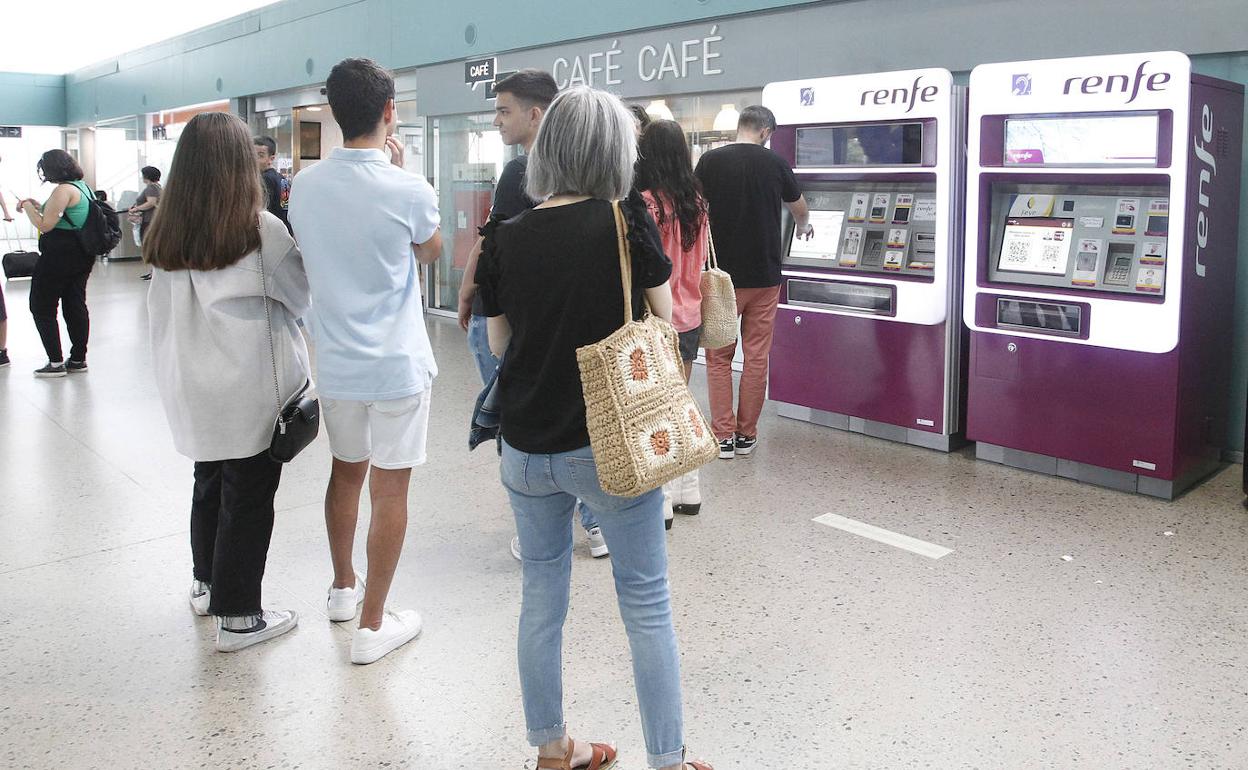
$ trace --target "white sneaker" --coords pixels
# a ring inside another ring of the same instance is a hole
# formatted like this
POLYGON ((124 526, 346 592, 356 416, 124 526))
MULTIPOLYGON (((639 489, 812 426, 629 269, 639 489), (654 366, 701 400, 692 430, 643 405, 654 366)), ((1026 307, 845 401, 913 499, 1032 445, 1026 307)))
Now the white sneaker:
POLYGON ((513 557, 518 561, 522 561, 522 556, 520 548, 519 539, 518 535, 512 537, 510 544, 510 551, 513 557))
POLYGON ((600 528, 596 526, 586 531, 591 555, 594 558, 601 558, 609 555, 609 549, 600 528))
POLYGON ((680 494, 675 498, 675 503, 673 507, 674 512, 685 515, 697 515, 700 511, 701 502, 699 478, 699 471, 695 469, 672 482, 680 490, 680 494))
POLYGON ((297 627, 298 617, 294 611, 265 611, 261 612, 257 623, 252 628, 245 631, 232 631, 223 627, 224 618, 218 618, 218 628, 215 646, 219 652, 232 652, 241 650, 279 636, 297 627))
POLYGON ((358 571, 355 575, 355 586, 351 588, 340 589, 332 587, 328 590, 327 607, 327 615, 332 622, 342 622, 351 620, 355 618, 359 604, 363 601, 365 594, 365 581, 358 571))
POLYGON ((211 590, 210 585, 201 581, 194 580, 189 593, 190 604, 194 613, 198 616, 207 616, 209 613, 209 609, 211 597, 211 590))
POLYGON ((664 526, 666 530, 671 530, 674 518, 674 490, 681 481, 677 479, 662 486, 663 499, 663 504, 664 526))
POLYGON ((384 614, 381 626, 377 631, 366 628, 359 628, 355 631, 352 642, 350 659, 352 663, 361 665, 373 663, 418 636, 422 628, 422 621, 418 613, 413 610, 397 612, 387 609, 384 614))

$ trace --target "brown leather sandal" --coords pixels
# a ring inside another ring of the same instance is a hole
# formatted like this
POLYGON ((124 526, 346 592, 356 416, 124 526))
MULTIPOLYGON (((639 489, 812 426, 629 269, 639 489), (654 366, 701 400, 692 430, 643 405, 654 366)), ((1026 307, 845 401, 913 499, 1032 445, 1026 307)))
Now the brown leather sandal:
POLYGON ((683 764, 692 770, 714 770, 711 766, 701 761, 689 761, 683 764))
MULTIPOLYGON (((607 744, 591 743, 591 757, 588 764, 573 766, 570 762, 574 752, 575 744, 573 740, 569 738, 567 753, 562 759, 554 758, 539 758, 537 765, 538 770, 609 770, 615 766, 617 752, 615 748, 607 744)), ((702 767, 695 770, 713 770, 708 767, 702 767)))

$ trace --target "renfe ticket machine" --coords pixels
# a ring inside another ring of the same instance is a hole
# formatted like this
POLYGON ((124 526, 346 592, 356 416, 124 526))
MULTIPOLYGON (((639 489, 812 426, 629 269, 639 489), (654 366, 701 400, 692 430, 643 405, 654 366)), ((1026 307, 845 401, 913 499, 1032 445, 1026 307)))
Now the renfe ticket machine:
POLYGON ((770 147, 792 165, 811 210, 814 238, 795 236, 791 222, 784 235, 785 257, 771 359, 770 394, 781 415, 945 451, 959 444, 962 427, 962 329, 960 321, 961 207, 965 110, 964 93, 946 69, 921 70, 771 83, 764 90, 763 103, 776 114, 778 125, 770 147))
POLYGON ((977 457, 1114 488, 1170 499, 1217 468, 1226 433, 1236 257, 1243 100, 1242 86, 1192 74, 1187 56, 1168 52, 984 65, 974 69, 971 80, 964 319, 970 330, 968 437, 977 442, 977 457))

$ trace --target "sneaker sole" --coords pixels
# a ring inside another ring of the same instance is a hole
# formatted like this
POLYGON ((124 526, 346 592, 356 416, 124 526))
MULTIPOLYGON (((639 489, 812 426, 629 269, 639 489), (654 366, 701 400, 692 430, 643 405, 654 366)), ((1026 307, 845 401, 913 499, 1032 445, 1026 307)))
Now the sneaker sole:
POLYGON ((719 459, 724 460, 730 460, 734 458, 736 454, 735 450, 732 452, 726 452, 720 449, 719 455, 719 459))
POLYGON ((67 372, 49 373, 40 373, 36 372, 34 376, 37 378, 62 378, 67 376, 67 372))
POLYGON ((84 367, 80 369, 67 369, 67 373, 85 373, 89 371, 89 369, 84 367))
POLYGON ((748 456, 754 451, 755 447, 752 446, 747 448, 739 448, 735 449, 735 454, 738 456, 748 456))
POLYGON ((418 637, 423 629, 423 621, 411 634, 393 638, 375 648, 358 652, 353 648, 351 652, 351 664, 364 665, 373 663, 402 646, 418 637))
POLYGON ((278 637, 294 629, 298 624, 298 617, 296 614, 289 624, 272 626, 254 634, 236 635, 227 638, 228 643, 223 645, 219 636, 216 644, 217 651, 224 653, 236 652, 278 637))
POLYGON ((591 546, 590 552, 591 556, 596 559, 604 557, 609 556, 609 551, 608 547, 604 546, 600 548, 592 548, 591 546))
POLYGON ((698 515, 700 512, 701 503, 695 504, 680 504, 673 506, 674 513, 684 515, 698 515))

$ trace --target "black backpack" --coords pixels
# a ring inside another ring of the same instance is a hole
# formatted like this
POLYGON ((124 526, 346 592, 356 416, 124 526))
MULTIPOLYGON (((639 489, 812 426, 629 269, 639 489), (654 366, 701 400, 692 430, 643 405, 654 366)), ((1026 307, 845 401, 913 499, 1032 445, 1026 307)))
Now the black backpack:
MULTIPOLYGON (((121 241, 121 232, 119 216, 110 204, 98 200, 85 183, 74 183, 74 185, 88 200, 88 211, 82 227, 74 229, 86 254, 92 258, 108 255, 121 241)), ((63 218, 69 221, 68 215, 64 213, 63 218)))

